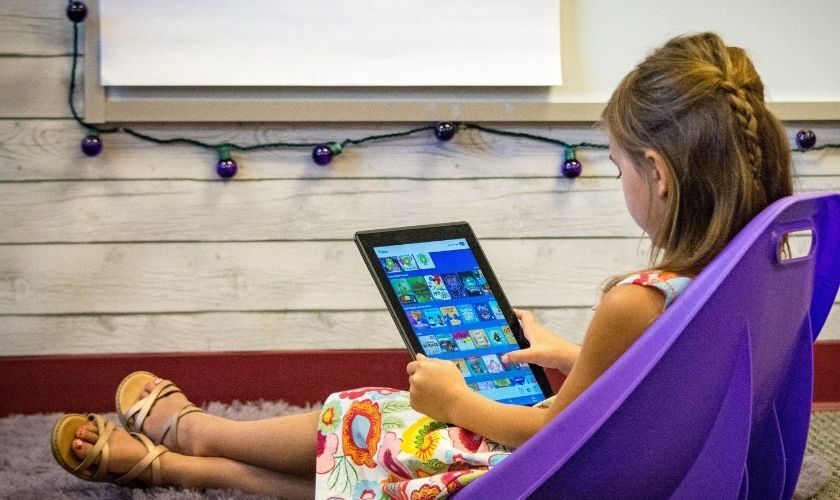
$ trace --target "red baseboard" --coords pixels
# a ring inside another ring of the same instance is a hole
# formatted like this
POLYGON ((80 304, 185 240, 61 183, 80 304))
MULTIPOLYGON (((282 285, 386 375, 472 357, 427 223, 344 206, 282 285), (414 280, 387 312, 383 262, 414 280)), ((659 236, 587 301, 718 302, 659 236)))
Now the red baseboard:
POLYGON ((840 405, 840 340, 830 340, 826 341, 819 341, 814 344, 814 374, 815 380, 813 401, 827 406, 832 404, 840 405))
MULTIPOLYGON (((147 370, 174 381, 197 403, 216 401, 284 400, 297 405, 321 401, 332 392, 343 389, 368 386, 408 387, 404 368, 409 359, 407 352, 400 349, 381 350, 282 351, 278 352, 135 354, 101 355, 0 357, 0 416, 46 412, 95 412, 114 411, 114 390, 123 376, 135 370, 147 370)), ((840 341, 820 341, 815 346, 815 380, 814 401, 818 406, 827 407, 840 402, 840 341)), ((563 376, 557 372, 550 372, 549 377, 555 390, 563 382, 563 376)))

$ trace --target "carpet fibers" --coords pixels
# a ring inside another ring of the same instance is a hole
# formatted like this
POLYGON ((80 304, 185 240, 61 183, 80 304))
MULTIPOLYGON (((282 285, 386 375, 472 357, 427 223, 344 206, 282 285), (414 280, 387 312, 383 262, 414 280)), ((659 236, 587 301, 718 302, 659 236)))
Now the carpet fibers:
MULTIPOLYGON (((227 499, 231 498, 256 499, 260 497, 227 490, 198 491, 171 488, 129 489, 103 483, 85 482, 69 474, 56 464, 49 449, 50 430, 60 414, 21 415, 0 418, 0 439, 5 449, 0 458, 0 498, 29 499, 131 499, 148 500, 227 499)), ((797 490, 796 499, 812 498, 823 500, 840 498, 840 412, 819 412, 813 414, 807 454, 797 490)), ((206 408, 209 412, 238 420, 249 420, 294 413, 310 409, 292 406, 281 402, 259 402, 229 404, 211 403, 206 408)), ((115 414, 106 414, 108 418, 116 420, 115 414)))

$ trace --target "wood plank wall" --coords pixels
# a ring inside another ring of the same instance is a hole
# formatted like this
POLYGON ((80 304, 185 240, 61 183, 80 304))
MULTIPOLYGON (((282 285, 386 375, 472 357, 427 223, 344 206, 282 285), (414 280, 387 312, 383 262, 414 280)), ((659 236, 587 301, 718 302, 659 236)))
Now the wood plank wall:
MULTIPOLYGON (((463 131, 451 143, 439 143, 429 134, 349 149, 328 168, 314 166, 307 150, 237 154, 242 170, 232 182, 220 182, 213 169, 215 154, 190 147, 152 145, 121 134, 105 136, 105 150, 98 158, 84 158, 78 147, 84 131, 72 120, 66 104, 72 29, 64 14, 65 2, 37 0, 6 4, 0 24, 0 354, 7 356, 95 353, 391 348, 403 346, 351 240, 357 229, 452 220, 470 220, 514 305, 535 310, 554 331, 577 342, 581 339, 603 278, 642 265, 647 245, 625 210, 619 182, 605 152, 581 152, 584 175, 575 181, 557 177, 562 151, 540 143, 463 131)), ((186 136, 209 141, 261 142, 338 140, 404 130, 413 124, 230 124, 146 124, 135 128, 161 136, 186 136)), ((795 155, 798 191, 840 190, 840 155, 836 151, 795 155)), ((502 126, 574 142, 606 140, 590 123, 566 124, 508 124, 502 126)), ((840 123, 788 124, 790 136, 807 124, 823 139, 840 137, 840 123)), ((836 305, 821 338, 840 339, 840 306, 836 305)))

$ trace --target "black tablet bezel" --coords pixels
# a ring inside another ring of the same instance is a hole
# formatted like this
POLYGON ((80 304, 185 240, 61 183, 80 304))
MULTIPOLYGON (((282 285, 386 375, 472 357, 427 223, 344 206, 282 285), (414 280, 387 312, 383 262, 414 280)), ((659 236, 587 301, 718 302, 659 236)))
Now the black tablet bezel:
MULTIPOLYGON (((389 283, 389 279, 374 250, 376 247, 427 242, 462 238, 466 240, 506 320, 512 331, 520 349, 530 347, 526 338, 509 302, 478 241, 469 224, 462 221, 439 224, 412 226, 373 230, 360 231, 355 234, 354 239, 372 276, 403 339, 413 358, 423 350, 405 314, 401 303, 389 283)), ((528 364, 545 398, 551 397, 553 393, 544 370, 539 365, 528 364)))

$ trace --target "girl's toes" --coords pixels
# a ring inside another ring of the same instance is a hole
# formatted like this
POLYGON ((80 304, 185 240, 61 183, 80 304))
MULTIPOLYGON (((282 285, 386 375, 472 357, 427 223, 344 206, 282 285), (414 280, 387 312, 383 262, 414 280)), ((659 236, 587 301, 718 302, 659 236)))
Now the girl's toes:
POLYGON ((98 435, 95 428, 89 424, 84 425, 79 427, 76 433, 76 438, 85 442, 90 443, 95 443, 98 438, 98 435))
POLYGON ((93 444, 78 437, 72 441, 72 448, 73 452, 79 460, 84 460, 88 455, 93 448, 93 444))
POLYGON ((149 395, 154 389, 158 385, 162 382, 162 378, 157 378, 151 382, 147 382, 144 386, 141 395, 141 399, 149 395))

